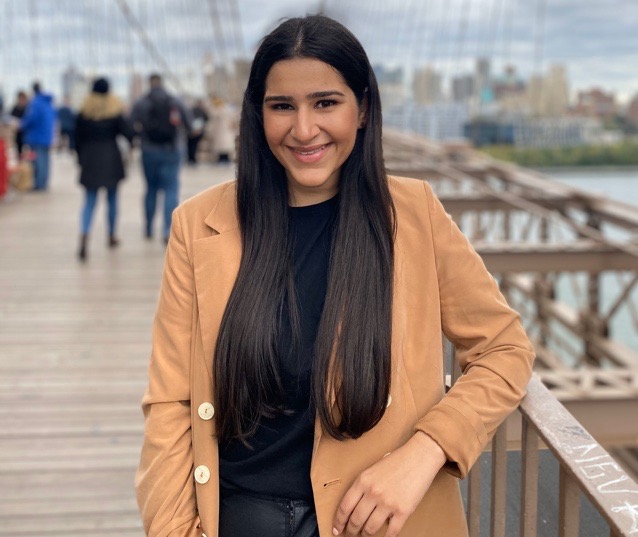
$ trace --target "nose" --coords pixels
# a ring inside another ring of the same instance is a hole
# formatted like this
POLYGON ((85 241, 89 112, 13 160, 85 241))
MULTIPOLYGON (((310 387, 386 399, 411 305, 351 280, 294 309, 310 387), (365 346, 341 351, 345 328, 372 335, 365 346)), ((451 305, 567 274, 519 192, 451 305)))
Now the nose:
POLYGON ((316 122, 316 118, 312 112, 304 109, 299 109, 295 115, 295 116, 291 131, 291 135, 297 140, 301 142, 306 142, 311 140, 320 133, 320 129, 316 122))

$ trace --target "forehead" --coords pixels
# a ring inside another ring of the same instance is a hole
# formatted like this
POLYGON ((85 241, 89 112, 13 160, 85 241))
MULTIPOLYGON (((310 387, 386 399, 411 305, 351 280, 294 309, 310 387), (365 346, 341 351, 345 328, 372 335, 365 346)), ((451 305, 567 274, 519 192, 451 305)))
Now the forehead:
POLYGON ((327 89, 350 90, 339 71, 330 65, 317 59, 303 58, 295 58, 277 62, 272 66, 267 76, 265 87, 266 95, 273 94, 284 94, 288 95, 303 94, 327 89))

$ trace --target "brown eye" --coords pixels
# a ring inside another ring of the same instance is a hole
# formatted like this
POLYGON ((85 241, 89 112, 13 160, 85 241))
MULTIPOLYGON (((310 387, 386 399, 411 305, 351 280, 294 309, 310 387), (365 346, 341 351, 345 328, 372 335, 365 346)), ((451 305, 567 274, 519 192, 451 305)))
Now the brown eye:
POLYGON ((327 108, 333 106, 337 104, 337 101, 333 100, 322 100, 317 102, 316 106, 318 107, 316 108, 327 108))
POLYGON ((286 103, 276 103, 271 106, 271 109, 276 110, 291 110, 292 108, 292 106, 290 104, 286 103))

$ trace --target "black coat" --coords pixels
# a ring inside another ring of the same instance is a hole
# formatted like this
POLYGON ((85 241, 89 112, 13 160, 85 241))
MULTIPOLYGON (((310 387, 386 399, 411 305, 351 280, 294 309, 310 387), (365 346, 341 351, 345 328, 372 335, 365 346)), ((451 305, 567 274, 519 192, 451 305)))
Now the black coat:
POLYGON ((132 137, 132 130, 122 114, 116 116, 98 120, 85 118, 81 112, 76 119, 76 150, 78 154, 79 162, 81 168, 80 183, 88 189, 97 189, 101 187, 110 188, 116 186, 119 181, 124 178, 125 172, 121 153, 116 141, 118 135, 124 136, 130 141, 132 137))

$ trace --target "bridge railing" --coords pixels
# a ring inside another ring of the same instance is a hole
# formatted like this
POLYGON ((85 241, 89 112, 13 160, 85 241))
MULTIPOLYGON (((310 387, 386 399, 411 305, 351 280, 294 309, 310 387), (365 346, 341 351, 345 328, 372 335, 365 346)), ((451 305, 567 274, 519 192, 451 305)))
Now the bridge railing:
MULTIPOLYGON (((559 537, 579 537, 579 514, 581 493, 587 497, 609 526, 610 537, 638 536, 638 485, 609 454, 580 424, 541 382, 537 377, 533 377, 528 386, 526 395, 519 408, 522 419, 521 454, 520 525, 519 536, 524 537, 537 537, 538 503, 539 450, 544 445, 553 453, 560 466, 558 518, 559 525, 558 532, 559 537)), ((508 425, 507 420, 499 429, 492 440, 491 513, 490 537, 506 537, 506 493, 513 493, 506 490, 508 425)), ((476 465, 468 477, 468 492, 467 513, 470 537, 479 537, 481 504, 480 465, 476 465)))

